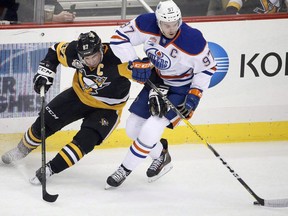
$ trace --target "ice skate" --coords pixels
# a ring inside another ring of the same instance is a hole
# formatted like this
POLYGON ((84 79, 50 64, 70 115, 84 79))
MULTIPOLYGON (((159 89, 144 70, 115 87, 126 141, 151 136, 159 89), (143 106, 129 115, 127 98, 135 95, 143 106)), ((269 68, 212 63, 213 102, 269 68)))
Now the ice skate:
POLYGON ((112 175, 107 178, 105 189, 108 189, 112 187, 117 187, 121 185, 125 180, 127 176, 132 172, 128 170, 122 165, 112 174, 112 175))
POLYGON ((21 140, 17 146, 9 151, 3 154, 1 158, 4 164, 9 164, 13 162, 17 161, 26 157, 32 150, 32 149, 25 146, 22 139, 21 140))
POLYGON ((161 142, 164 148, 163 149, 159 158, 153 160, 152 164, 150 166, 147 170, 146 174, 148 177, 148 182, 150 182, 150 183, 155 181, 164 175, 172 169, 173 167, 171 163, 171 157, 168 151, 168 144, 166 139, 161 139, 160 143, 161 142))
MULTIPOLYGON (((36 171, 34 178, 33 176, 30 180, 29 180, 31 184, 36 185, 41 185, 43 180, 42 176, 42 172, 41 171, 42 167, 40 168, 36 171)), ((47 163, 45 167, 46 171, 46 179, 47 179, 53 175, 54 173, 51 168, 50 164, 48 162, 48 165, 47 163)))

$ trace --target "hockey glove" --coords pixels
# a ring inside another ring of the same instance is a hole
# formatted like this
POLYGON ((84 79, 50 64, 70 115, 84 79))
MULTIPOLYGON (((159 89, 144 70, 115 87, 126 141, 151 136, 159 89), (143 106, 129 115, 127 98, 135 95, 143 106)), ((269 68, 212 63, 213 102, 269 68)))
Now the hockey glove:
POLYGON ((39 65, 38 70, 33 79, 34 87, 35 92, 39 94, 40 94, 40 90, 41 86, 44 86, 45 88, 45 93, 48 91, 51 86, 52 86, 55 75, 56 67, 50 64, 50 62, 45 61, 41 61, 39 65))
POLYGON ((195 88, 193 88, 189 90, 188 94, 187 94, 183 103, 177 106, 177 107, 179 111, 186 119, 190 119, 192 117, 193 113, 196 109, 200 100, 200 99, 202 96, 202 90, 195 88))
MULTIPOLYGON (((165 116, 169 109, 169 106, 165 102, 161 96, 153 89, 151 89, 149 93, 149 100, 148 105, 149 103, 149 109, 152 116, 157 116, 161 118, 164 116, 165 116)), ((161 85, 158 88, 162 93, 165 97, 167 95, 169 88, 169 87, 161 85)))
POLYGON ((132 69, 132 79, 140 83, 145 83, 149 78, 151 74, 151 64, 148 58, 144 58, 143 60, 138 60, 130 61, 128 67, 131 71, 132 69))

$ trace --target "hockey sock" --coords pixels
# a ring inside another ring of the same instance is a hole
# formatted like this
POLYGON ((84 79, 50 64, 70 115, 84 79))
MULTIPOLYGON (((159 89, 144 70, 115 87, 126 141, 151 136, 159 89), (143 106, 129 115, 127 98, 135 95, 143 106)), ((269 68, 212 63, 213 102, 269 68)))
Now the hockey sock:
POLYGON ((84 154, 80 147, 71 142, 62 148, 58 154, 50 161, 51 168, 54 173, 58 173, 64 170, 78 162, 82 157, 83 159, 84 154))
POLYGON ((124 167, 128 168, 127 169, 132 171, 133 170, 145 159, 151 150, 154 146, 151 147, 146 145, 143 143, 138 139, 133 142, 133 143, 130 147, 124 160, 122 163, 124 167))

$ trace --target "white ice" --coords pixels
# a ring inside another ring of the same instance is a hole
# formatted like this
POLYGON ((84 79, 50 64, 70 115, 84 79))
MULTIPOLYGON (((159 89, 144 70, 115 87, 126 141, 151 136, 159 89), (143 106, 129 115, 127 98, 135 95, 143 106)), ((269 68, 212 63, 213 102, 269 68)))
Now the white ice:
MULTIPOLYGON (((145 173, 152 159, 147 158, 127 179, 118 189, 104 190, 106 178, 115 170, 122 161, 127 152, 127 148, 96 150, 86 156, 76 165, 57 175, 52 176, 47 183, 47 191, 51 194, 59 194, 58 200, 54 203, 48 203, 42 200, 41 186, 34 186, 29 183, 29 179, 41 165, 41 152, 35 152, 16 164, 7 166, 0 162, 0 189, 1 193, 0 216, 98 216, 150 216, 154 215, 165 216, 288 216, 288 208, 274 208, 252 205, 255 200, 213 153, 203 144, 186 144, 184 145, 173 145, 169 146, 174 168, 160 179, 152 183, 148 183, 145 173)), ((218 152, 259 197, 266 199, 288 198, 288 142, 270 142, 262 143, 216 144, 212 145, 218 152)), ((55 156, 57 152, 47 153, 47 161, 55 156)))

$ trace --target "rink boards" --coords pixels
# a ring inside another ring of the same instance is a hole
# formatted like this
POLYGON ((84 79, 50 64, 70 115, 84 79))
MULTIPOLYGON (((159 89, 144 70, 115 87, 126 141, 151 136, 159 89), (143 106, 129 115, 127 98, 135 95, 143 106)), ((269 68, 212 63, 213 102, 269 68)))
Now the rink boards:
MULTIPOLYGON (((207 138, 208 142, 217 143, 288 140, 288 86, 288 54, 286 45, 288 36, 288 18, 282 19, 244 20, 203 22, 190 22, 189 25, 202 31, 218 63, 217 75, 213 81, 213 86, 206 91, 191 121, 203 137, 207 138), (265 26, 260 33, 259 26, 265 26)), ((76 39, 80 33, 93 30, 98 33, 104 42, 108 41, 117 24, 101 25, 94 23, 83 25, 77 25, 68 27, 51 25, 44 28, 0 29, 1 52, 0 95, 0 137, 1 143, 15 143, 33 122, 38 113, 39 101, 33 91, 32 78, 38 63, 37 57, 47 49, 47 44, 60 41, 68 41, 76 39), (41 52, 37 50, 41 48, 41 52)), ((120 125, 107 141, 101 146, 106 147, 117 147, 128 146, 131 142, 125 132, 125 121, 129 114, 127 109, 142 87, 138 84, 133 83, 130 98, 122 116, 120 125)), ((164 135, 171 144, 186 143, 201 143, 191 129, 182 124, 173 131, 167 129, 164 135)), ((69 142, 82 122, 77 122, 68 126, 47 141, 52 149, 69 142)), ((73 70, 61 67, 58 72, 49 100, 57 94, 71 85, 73 70)), ((144 56, 141 45, 136 50, 140 57, 144 56)))

